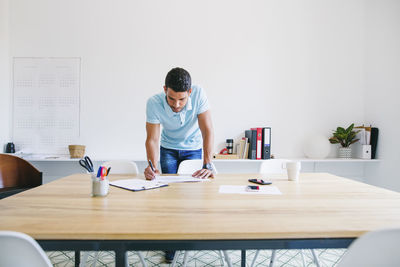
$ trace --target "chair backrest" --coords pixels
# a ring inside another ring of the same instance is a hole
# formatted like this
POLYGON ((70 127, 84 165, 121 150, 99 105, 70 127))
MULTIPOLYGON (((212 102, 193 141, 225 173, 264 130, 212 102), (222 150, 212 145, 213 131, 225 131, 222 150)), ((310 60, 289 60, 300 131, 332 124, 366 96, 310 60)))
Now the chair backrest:
POLYGON ((125 160, 116 160, 112 161, 108 161, 102 164, 107 167, 111 167, 110 173, 113 174, 137 174, 139 173, 138 168, 136 163, 131 161, 125 160))
POLYGON ((0 266, 19 266, 42 267, 52 267, 51 263, 44 251, 34 239, 27 235, 22 233, 9 231, 0 231, 0 266))
MULTIPOLYGON (((196 171, 201 169, 203 165, 203 160, 201 159, 197 160, 185 160, 180 163, 178 169, 177 173, 180 174, 192 174, 196 171)), ((214 164, 212 162, 213 172, 215 174, 217 174, 217 170, 214 164)))
POLYGON ((0 154, 0 198, 14 194, 26 189, 31 188, 42 185, 42 173, 27 161, 21 158, 12 155, 4 154, 0 154))
POLYGON ((356 239, 350 246, 340 262, 337 267, 369 266, 382 266, 389 267, 400 266, 400 255, 399 251, 400 235, 400 228, 395 229, 386 229, 369 232, 356 239))
POLYGON ((259 173, 262 174, 279 174, 286 173, 286 169, 282 168, 284 167, 284 163, 288 162, 290 160, 282 159, 269 159, 271 160, 266 160, 262 162, 259 169, 259 173))

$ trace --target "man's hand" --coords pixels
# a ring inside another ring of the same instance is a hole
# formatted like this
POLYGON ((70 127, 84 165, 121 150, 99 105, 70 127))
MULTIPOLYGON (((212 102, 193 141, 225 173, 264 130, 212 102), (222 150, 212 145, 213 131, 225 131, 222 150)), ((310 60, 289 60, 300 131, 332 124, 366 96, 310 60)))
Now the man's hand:
POLYGON ((156 176, 160 174, 160 171, 157 169, 153 172, 150 166, 149 166, 145 169, 144 173, 146 180, 153 180, 156 176))
POLYGON ((193 173, 192 177, 203 179, 214 177, 214 175, 212 171, 213 170, 205 169, 201 169, 199 170, 194 173, 193 173))

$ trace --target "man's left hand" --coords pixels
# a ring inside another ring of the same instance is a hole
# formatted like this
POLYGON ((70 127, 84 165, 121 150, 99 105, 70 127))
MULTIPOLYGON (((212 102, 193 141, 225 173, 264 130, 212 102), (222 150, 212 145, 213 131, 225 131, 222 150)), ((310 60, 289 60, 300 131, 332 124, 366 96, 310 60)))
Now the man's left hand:
POLYGON ((205 169, 201 169, 197 171, 191 175, 196 178, 205 179, 210 177, 211 178, 215 177, 214 176, 213 172, 211 171, 213 170, 205 169))

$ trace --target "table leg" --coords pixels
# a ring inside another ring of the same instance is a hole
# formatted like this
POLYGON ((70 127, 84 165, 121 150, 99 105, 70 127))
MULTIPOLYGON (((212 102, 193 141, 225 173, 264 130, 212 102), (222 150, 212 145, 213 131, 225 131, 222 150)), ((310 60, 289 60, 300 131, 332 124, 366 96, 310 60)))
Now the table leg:
POLYGON ((79 267, 80 263, 80 250, 75 250, 75 258, 74 263, 75 261, 75 267, 79 267))
POLYGON ((115 250, 115 266, 118 267, 125 267, 126 261, 125 254, 125 250, 121 249, 117 249, 119 250, 115 250))
POLYGON ((242 250, 241 253, 241 267, 246 267, 246 250, 242 250))

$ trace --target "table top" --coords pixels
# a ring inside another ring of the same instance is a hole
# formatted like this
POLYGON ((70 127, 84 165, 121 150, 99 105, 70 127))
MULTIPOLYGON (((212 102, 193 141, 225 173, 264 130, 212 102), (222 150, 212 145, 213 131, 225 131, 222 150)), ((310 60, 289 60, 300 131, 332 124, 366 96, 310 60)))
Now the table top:
MULTIPOLYGON (((109 194, 105 197, 91 197, 91 180, 88 174, 71 175, 0 201, 0 230, 10 230, 23 232, 39 240, 185 240, 266 239, 343 238, 355 238, 368 231, 386 227, 400 227, 400 193, 376 187, 325 173, 302 173, 298 182, 288 181, 284 175, 236 174, 219 174, 212 181, 197 183, 176 183, 163 188, 134 192, 111 186, 109 194), (220 185, 248 185, 248 178, 257 178, 270 179, 283 195, 256 195, 222 194, 218 193, 220 185)), ((132 176, 110 175, 110 180, 132 178, 132 176)))

